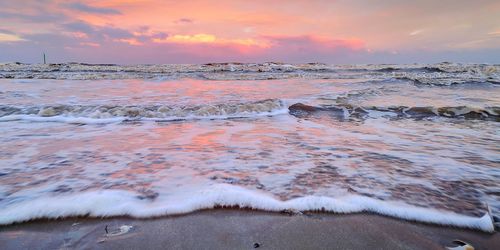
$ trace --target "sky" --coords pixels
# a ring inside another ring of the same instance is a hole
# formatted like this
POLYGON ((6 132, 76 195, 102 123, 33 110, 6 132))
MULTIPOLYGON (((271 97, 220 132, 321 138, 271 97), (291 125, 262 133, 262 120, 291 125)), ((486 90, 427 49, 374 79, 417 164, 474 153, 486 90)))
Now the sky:
POLYGON ((205 1, 199 0, 172 1, 168 0, 83 0, 78 1, 58 0, 0 0, 0 62, 21 62, 30 63, 41 62, 45 52, 48 62, 75 62, 133 64, 235 62, 283 62, 296 63, 317 62, 341 64, 380 63, 430 63, 447 61, 456 62, 500 63, 500 1, 496 0, 281 0, 254 0, 250 1, 230 0, 205 1))

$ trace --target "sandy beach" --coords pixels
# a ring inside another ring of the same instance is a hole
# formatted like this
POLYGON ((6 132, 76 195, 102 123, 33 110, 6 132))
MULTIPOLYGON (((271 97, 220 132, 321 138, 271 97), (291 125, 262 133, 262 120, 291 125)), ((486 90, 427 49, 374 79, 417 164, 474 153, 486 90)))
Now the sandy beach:
POLYGON ((85 218, 73 218, 58 220, 42 220, 0 227, 0 249, 7 249, 250 249, 255 248, 270 249, 442 249, 447 246, 456 246, 451 241, 458 239, 469 243, 477 249, 496 249, 500 244, 500 236, 496 232, 492 234, 469 230, 410 222, 390 218, 372 214, 354 214, 346 215, 313 213, 298 215, 292 215, 245 210, 217 209, 197 212, 185 215, 142 220, 123 217, 101 219, 85 218), (122 226, 133 226, 127 233, 120 232, 120 227, 127 228, 122 226))

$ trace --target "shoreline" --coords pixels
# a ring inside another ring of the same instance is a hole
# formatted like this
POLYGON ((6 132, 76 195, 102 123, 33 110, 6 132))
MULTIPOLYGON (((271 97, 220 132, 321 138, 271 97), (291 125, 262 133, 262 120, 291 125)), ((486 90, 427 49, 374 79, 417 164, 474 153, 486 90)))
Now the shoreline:
POLYGON ((297 215, 242 209, 219 208, 211 210, 203 210, 183 215, 165 216, 148 219, 136 219, 128 217, 95 218, 75 217, 56 220, 44 219, 4 226, 0 226, 0 249, 34 248, 41 249, 75 248, 110 249, 150 249, 154 248, 179 249, 250 249, 254 247, 268 249, 302 249, 306 248, 323 249, 365 249, 369 248, 388 249, 442 249, 447 246, 457 246, 451 242, 458 239, 469 243, 477 249, 493 249, 500 246, 500 236, 497 232, 489 233, 474 230, 407 221, 369 213, 343 214, 319 213, 306 213, 297 215))

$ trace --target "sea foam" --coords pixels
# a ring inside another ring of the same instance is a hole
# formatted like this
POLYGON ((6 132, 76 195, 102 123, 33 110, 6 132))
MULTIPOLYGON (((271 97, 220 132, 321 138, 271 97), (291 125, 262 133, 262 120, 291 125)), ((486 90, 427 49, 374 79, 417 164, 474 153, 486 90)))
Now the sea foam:
POLYGON ((44 218, 52 219, 76 216, 106 217, 115 216, 129 216, 137 218, 145 218, 188 213, 199 210, 220 207, 235 207, 277 212, 286 210, 299 211, 321 211, 337 213, 350 213, 371 212, 392 217, 415 221, 475 229, 490 232, 494 231, 493 221, 488 213, 481 217, 475 217, 429 208, 417 207, 398 202, 383 201, 358 195, 349 195, 335 198, 320 196, 309 196, 282 201, 262 192, 245 189, 241 187, 225 184, 217 184, 209 187, 191 192, 178 192, 165 197, 160 196, 153 200, 141 199, 131 192, 120 190, 112 190, 92 191, 67 195, 44 197, 7 204, 0 207, 0 224, 2 225, 44 218))
POLYGON ((288 108, 281 100, 275 99, 269 99, 260 101, 239 103, 211 104, 192 106, 168 106, 164 105, 142 106, 133 106, 93 105, 88 106, 82 105, 58 105, 26 107, 0 106, 0 122, 14 121, 19 120, 38 122, 55 122, 87 124, 116 123, 126 121, 159 121, 200 120, 206 120, 238 118, 248 118, 264 116, 270 116, 288 113, 288 108))
POLYGON ((487 82, 498 84, 500 80, 500 65, 442 63, 434 64, 409 64, 405 65, 385 64, 333 65, 318 63, 294 64, 288 64, 273 62, 266 63, 225 63, 191 64, 136 65, 91 64, 79 63, 39 64, 5 63, 0 63, 0 78, 11 79, 56 79, 79 80, 128 79, 180 79, 185 77, 218 80, 258 80, 299 78, 318 79, 332 79, 342 77, 355 78, 359 77, 384 79, 391 78, 411 80, 417 84, 432 85, 448 85, 472 82, 480 83, 487 82))

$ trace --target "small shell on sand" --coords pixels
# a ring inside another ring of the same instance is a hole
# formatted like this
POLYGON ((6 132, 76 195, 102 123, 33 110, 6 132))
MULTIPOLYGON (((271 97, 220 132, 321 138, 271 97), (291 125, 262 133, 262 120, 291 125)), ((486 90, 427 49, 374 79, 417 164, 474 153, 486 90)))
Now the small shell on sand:
POLYGON ((107 241, 105 240, 111 237, 114 237, 126 234, 127 233, 133 228, 133 226, 127 225, 122 225, 117 229, 105 234, 105 237, 100 238, 98 241, 98 243, 101 243, 107 241))
POLYGON ((106 234, 106 237, 112 237, 122 235, 127 233, 134 227, 132 226, 127 225, 123 225, 117 230, 115 230, 111 232, 106 234))

